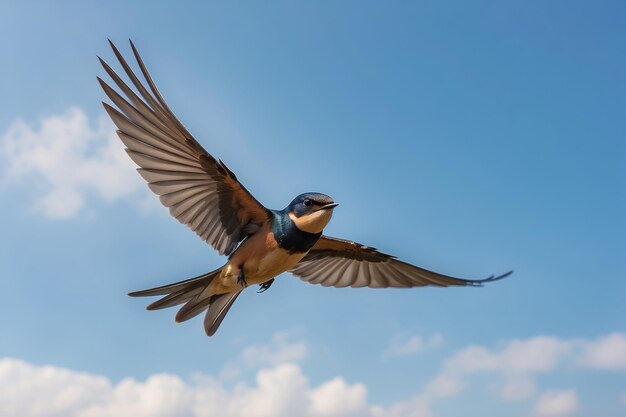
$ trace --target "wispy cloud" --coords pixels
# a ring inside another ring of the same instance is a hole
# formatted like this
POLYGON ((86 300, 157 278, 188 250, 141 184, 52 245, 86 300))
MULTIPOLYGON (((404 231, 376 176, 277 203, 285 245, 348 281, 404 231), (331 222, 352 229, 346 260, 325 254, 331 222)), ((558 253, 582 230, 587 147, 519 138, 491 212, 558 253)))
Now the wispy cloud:
POLYGON ((441 373, 431 380, 426 389, 426 395, 431 398, 444 398, 451 397, 461 392, 465 388, 465 383, 459 378, 454 375, 445 373, 441 373))
POLYGON ((426 338, 418 335, 397 335, 393 337, 388 347, 383 353, 383 358, 389 358, 401 356, 407 356, 412 355, 429 350, 437 348, 443 345, 444 341, 442 334, 434 334, 426 338))
POLYGON ((534 408, 534 414, 540 416, 556 416, 571 415, 580 409, 579 401, 575 390, 563 390, 559 391, 549 391, 543 394, 537 401, 534 408))
POLYGON ((594 340, 576 339, 562 339, 554 337, 540 336, 522 340, 514 340, 503 343, 500 348, 492 349, 482 346, 470 346, 461 350, 445 361, 442 372, 431 381, 433 393, 439 392, 441 396, 453 396, 463 391, 468 376, 478 374, 496 374, 501 381, 490 389, 503 399, 511 401, 525 400, 533 396, 537 389, 536 376, 553 372, 563 366, 589 368, 599 370, 625 370, 622 360, 626 355, 626 335, 614 333, 594 340))
POLYGON ((584 343, 583 351, 579 358, 578 364, 581 366, 596 369, 619 370, 626 370, 626 335, 618 333, 613 333, 595 342, 590 342, 584 343))
POLYGON ((44 117, 34 126, 20 119, 13 122, 5 132, 0 135, 0 157, 5 167, 0 173, 5 184, 19 184, 27 189, 30 194, 37 194, 34 198, 33 209, 51 219, 68 219, 85 212, 89 198, 96 198, 106 202, 111 202, 132 196, 137 203, 142 204, 140 195, 146 196, 147 192, 140 194, 140 190, 144 190, 140 177, 135 173, 133 164, 124 152, 123 147, 114 132, 114 127, 103 115, 93 127, 83 110, 77 107, 72 107, 62 114, 44 117))
POLYGON ((268 343, 264 343, 256 344, 245 347, 235 360, 230 361, 225 364, 220 375, 224 379, 235 379, 245 369, 256 368, 260 366, 275 365, 288 362, 299 362, 305 359, 308 355, 309 349, 307 343, 301 340, 295 340, 292 331, 281 331, 275 333, 268 343))
POLYGON ((491 391, 495 391, 502 399, 509 401, 521 401, 531 397, 537 392, 537 384, 535 380, 531 375, 525 374, 508 374, 503 377, 503 381, 497 384, 497 386, 492 387, 491 391))
POLYGON ((371 407, 371 417, 434 417, 435 415, 431 406, 431 400, 426 395, 420 394, 407 400, 396 403, 388 407, 377 406, 375 405, 371 407))
POLYGON ((260 344, 250 346, 244 349, 241 355, 244 362, 250 367, 269 364, 273 365, 285 362, 299 362, 308 356, 308 345, 303 341, 296 341, 292 339, 289 332, 285 331, 281 331, 274 334, 269 344, 260 344))

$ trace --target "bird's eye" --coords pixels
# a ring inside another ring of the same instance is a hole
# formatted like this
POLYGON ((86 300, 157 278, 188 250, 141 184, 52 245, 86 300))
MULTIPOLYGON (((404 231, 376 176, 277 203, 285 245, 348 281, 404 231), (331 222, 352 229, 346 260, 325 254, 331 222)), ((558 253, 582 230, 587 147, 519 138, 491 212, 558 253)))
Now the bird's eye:
POLYGON ((305 199, 304 201, 304 205, 308 207, 312 205, 312 201, 309 199, 305 199))

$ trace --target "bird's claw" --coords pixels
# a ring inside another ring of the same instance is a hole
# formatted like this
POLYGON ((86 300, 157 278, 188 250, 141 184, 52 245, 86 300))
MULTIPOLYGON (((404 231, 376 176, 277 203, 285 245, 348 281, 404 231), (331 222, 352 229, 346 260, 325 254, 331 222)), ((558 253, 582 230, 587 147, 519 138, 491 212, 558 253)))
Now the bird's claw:
POLYGON ((237 284, 238 284, 245 288, 248 285, 246 280, 245 277, 244 271, 245 270, 241 269, 237 277, 237 284))
POLYGON ((260 284, 260 287, 257 293, 262 293, 266 291, 270 288, 274 281, 274 279, 272 279, 262 284, 260 284))

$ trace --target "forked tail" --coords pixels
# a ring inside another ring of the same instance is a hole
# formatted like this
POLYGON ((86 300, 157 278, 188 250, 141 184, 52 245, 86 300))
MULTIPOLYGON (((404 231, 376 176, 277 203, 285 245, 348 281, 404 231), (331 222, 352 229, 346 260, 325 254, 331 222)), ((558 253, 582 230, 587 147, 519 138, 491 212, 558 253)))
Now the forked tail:
POLYGON ((185 303, 176 315, 176 322, 182 322, 188 320, 208 309, 204 322, 205 331, 208 336, 212 336, 217 330, 223 319, 240 292, 210 295, 206 294, 205 290, 220 273, 221 268, 214 271, 190 279, 167 285, 150 289, 129 293, 132 297, 154 296, 165 295, 160 299, 147 306, 147 310, 156 310, 175 306, 185 303))

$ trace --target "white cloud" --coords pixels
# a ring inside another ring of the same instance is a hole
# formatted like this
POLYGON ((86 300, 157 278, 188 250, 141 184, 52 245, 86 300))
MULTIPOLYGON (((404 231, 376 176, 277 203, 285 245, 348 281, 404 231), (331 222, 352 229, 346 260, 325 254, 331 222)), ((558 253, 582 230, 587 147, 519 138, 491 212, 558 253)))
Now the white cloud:
POLYGON ((580 366, 597 369, 616 370, 626 370, 626 335, 618 333, 613 333, 593 342, 583 342, 583 351, 578 362, 580 366))
MULTIPOLYGON (((31 417, 111 417, 116 416, 159 417, 163 416, 210 417, 286 417, 295 415, 305 417, 434 417, 433 405, 445 398, 448 403, 474 381, 471 376, 488 375, 497 377, 487 379, 488 391, 508 401, 528 401, 528 411, 539 416, 571 415, 581 409, 576 390, 547 391, 530 403, 537 390, 536 377, 566 367, 571 371, 581 366, 592 366, 606 370, 605 361, 591 362, 589 358, 611 358, 609 363, 614 363, 613 349, 605 350, 607 346, 620 346, 621 335, 615 334, 593 340, 563 340, 546 336, 506 342, 494 349, 478 346, 470 346, 456 353, 443 363, 442 370, 412 397, 383 407, 368 400, 368 388, 361 382, 351 382, 340 374, 313 386, 296 362, 308 357, 309 349, 305 342, 292 339, 288 332, 279 332, 267 343, 244 348, 233 363, 243 363, 230 378, 198 374, 188 378, 167 374, 155 374, 142 381, 130 378, 114 383, 105 377, 51 366, 38 366, 16 359, 0 359, 0 417, 16 416, 31 417), (255 370, 254 383, 243 382, 242 378, 234 379, 242 369, 255 370)), ((626 404, 626 392, 620 400, 626 404)))
POLYGON ((407 336, 397 335, 392 339, 390 344, 383 354, 383 358, 402 356, 406 356, 415 354, 442 346, 444 342, 443 336, 440 334, 434 334, 427 338, 416 335, 407 336))
POLYGON ((309 410, 310 415, 315 416, 359 416, 367 414, 367 389, 364 384, 359 383, 352 385, 347 384, 345 380, 340 377, 336 377, 313 390, 310 394, 311 404, 309 410))
POLYGON ((472 374, 497 374, 500 379, 497 385, 491 384, 490 391, 507 401, 520 401, 530 399, 537 390, 536 376, 553 372, 562 366, 591 368, 602 370, 626 370, 626 335, 619 333, 614 333, 594 340, 577 339, 565 340, 554 337, 540 336, 522 340, 512 340, 502 344, 499 349, 492 349, 482 346, 470 346, 461 350, 445 361, 442 371, 431 382, 426 392, 433 398, 454 396, 462 392, 466 384, 465 380, 472 374))
POLYGON ((446 370, 456 373, 470 373, 490 371, 499 371, 523 373, 534 372, 547 372, 553 370, 558 364, 573 348, 572 342, 561 340, 557 338, 540 336, 525 340, 515 340, 507 342, 503 349, 498 352, 479 346, 471 346, 459 352, 447 361, 445 365, 446 370))
POLYGON ((248 387, 242 384, 238 385, 230 397, 230 404, 228 409, 235 416, 265 417, 278 416, 286 416, 302 414, 307 404, 308 381, 302 373, 300 367, 294 364, 282 364, 273 368, 260 370, 256 377, 257 387, 248 387))
POLYGON ((63 114, 44 117, 37 126, 33 126, 20 119, 13 122, 0 137, 0 159, 4 160, 3 179, 5 183, 22 183, 38 196, 34 200, 33 208, 47 217, 55 219, 65 219, 73 217, 84 211, 88 196, 94 196, 108 202, 131 196, 138 197, 138 190, 142 189, 142 180, 134 171, 134 165, 125 153, 121 143, 114 133, 114 126, 102 115, 95 127, 91 126, 86 115, 80 108, 72 107, 63 114))
POLYGON ((304 359, 308 354, 308 346, 304 341, 291 340, 290 332, 277 332, 268 343, 246 347, 237 357, 238 361, 248 362, 246 366, 257 369, 253 385, 241 380, 230 382, 222 377, 218 378, 203 374, 195 374, 186 379, 170 374, 153 374, 142 382, 130 377, 114 384, 106 377, 53 366, 37 366, 18 359, 0 359, 0 417, 127 417, 163 417, 170 416, 193 417, 402 417, 432 417, 429 399, 422 395, 385 407, 369 403, 367 387, 362 383, 350 383, 344 377, 336 376, 313 387, 299 365, 293 362, 304 359))
POLYGON ((26 362, 14 359, 5 359, 0 361, 0 416, 4 417, 13 416, 33 416, 48 417, 76 415, 88 404, 103 400, 111 390, 112 386, 108 379, 100 376, 49 366, 37 367, 26 362))
POLYGON ((142 416, 172 416, 184 411, 194 404, 195 390, 177 376, 165 374, 151 375, 145 382, 138 382, 130 378, 126 379, 115 385, 110 385, 110 389, 100 397, 92 399, 91 401, 77 397, 76 399, 78 407, 75 415, 82 417, 131 416, 135 415, 142 416))
POLYGON ((572 342, 568 341, 564 341, 553 337, 544 337, 540 336, 525 340, 514 340, 510 342, 499 358, 499 365, 502 369, 509 370, 513 372, 539 372, 544 373, 554 370, 561 360, 569 354, 572 349, 572 342))
POLYGON ((51 366, 38 366, 16 359, 2 359, 0 363, 0 417, 162 417, 171 416, 208 417, 393 417, 400 416, 431 417, 427 401, 418 398, 386 408, 369 404, 367 400, 367 389, 362 383, 350 384, 340 377, 334 378, 316 387, 311 387, 299 365, 290 362, 259 370, 254 385, 239 383, 228 389, 217 379, 202 374, 188 380, 169 374, 155 374, 143 381, 127 378, 115 384, 105 377, 51 366))
POLYGON ((468 375, 483 373, 495 373, 500 375, 503 380, 494 390, 501 398, 510 401, 518 401, 530 398, 535 393, 535 383, 532 375, 553 371, 564 359, 570 355, 574 346, 573 342, 561 340, 557 338, 540 336, 524 340, 513 340, 505 343, 501 349, 492 350, 482 346, 470 346, 461 350, 445 361, 442 372, 433 379, 428 388, 428 392, 434 397, 449 397, 461 393, 466 385, 464 380, 468 375))
POLYGON ((444 370, 452 374, 463 374, 493 370, 497 369, 499 365, 498 356, 497 354, 482 346, 470 346, 458 352, 446 361, 444 365, 444 370))
POLYGON ((548 391, 541 396, 536 403, 534 409, 534 414, 541 416, 557 416, 570 415, 578 411, 580 407, 577 395, 575 390, 562 390, 560 391, 548 391))

